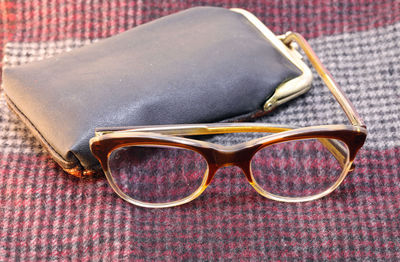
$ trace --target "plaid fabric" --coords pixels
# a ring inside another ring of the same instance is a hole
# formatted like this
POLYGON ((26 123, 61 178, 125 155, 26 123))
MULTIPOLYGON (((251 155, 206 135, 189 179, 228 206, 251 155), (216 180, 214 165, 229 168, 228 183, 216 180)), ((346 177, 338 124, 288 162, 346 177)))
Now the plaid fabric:
MULTIPOLYGON (((238 168, 223 168, 216 175, 211 185, 198 199, 180 207, 158 210, 141 208, 128 204, 116 196, 103 177, 81 180, 65 174, 51 159, 31 134, 7 108, 2 96, 0 105, 0 261, 13 260, 151 260, 266 260, 369 260, 392 261, 400 260, 400 84, 399 42, 400 32, 400 2, 367 0, 342 2, 317 0, 301 1, 180 1, 77 1, 47 0, 19 1, 0 0, 0 44, 7 42, 5 49, 0 48, 0 54, 5 53, 4 64, 11 66, 39 59, 107 37, 161 16, 196 5, 210 5, 245 8, 254 13, 275 32, 297 31, 309 38, 312 46, 347 94, 365 121, 370 132, 365 145, 355 162, 356 170, 348 176, 340 188, 330 195, 320 200, 297 204, 278 203, 259 196, 246 181, 238 168)), ((316 78, 312 90, 300 98, 280 108, 260 121, 304 126, 318 124, 345 123, 344 116, 320 80, 316 78)), ((214 138, 215 142, 232 143, 251 138, 250 134, 214 138)))

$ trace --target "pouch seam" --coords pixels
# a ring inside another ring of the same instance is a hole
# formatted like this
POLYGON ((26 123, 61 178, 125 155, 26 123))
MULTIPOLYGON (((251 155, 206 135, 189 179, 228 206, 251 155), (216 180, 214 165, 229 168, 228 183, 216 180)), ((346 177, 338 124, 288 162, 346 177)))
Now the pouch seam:
POLYGON ((9 107, 22 121, 41 143, 48 151, 52 156, 55 161, 64 169, 77 169, 75 168, 83 169, 79 162, 73 154, 72 155, 75 160, 76 161, 69 161, 63 158, 49 143, 35 126, 27 117, 15 104, 11 99, 5 92, 4 95, 6 102, 9 107))

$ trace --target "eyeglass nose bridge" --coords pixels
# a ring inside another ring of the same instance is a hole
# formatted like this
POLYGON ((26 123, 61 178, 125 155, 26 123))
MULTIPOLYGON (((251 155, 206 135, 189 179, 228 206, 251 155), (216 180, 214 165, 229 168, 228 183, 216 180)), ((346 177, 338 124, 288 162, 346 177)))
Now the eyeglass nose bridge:
POLYGON ((237 151, 231 150, 217 150, 212 153, 212 158, 208 160, 209 169, 208 170, 208 177, 206 182, 206 186, 210 184, 216 172, 221 168, 231 166, 235 166, 240 168, 245 175, 248 182, 252 183, 253 181, 251 174, 250 162, 251 158, 251 153, 248 148, 244 150, 237 151))

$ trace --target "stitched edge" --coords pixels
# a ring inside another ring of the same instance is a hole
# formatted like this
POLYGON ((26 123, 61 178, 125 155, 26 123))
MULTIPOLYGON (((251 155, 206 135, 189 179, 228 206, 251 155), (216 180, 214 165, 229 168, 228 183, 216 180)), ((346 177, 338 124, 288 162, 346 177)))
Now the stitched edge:
POLYGON ((76 158, 74 156, 75 161, 69 161, 64 159, 46 140, 43 136, 34 125, 26 116, 23 112, 21 112, 8 96, 4 93, 5 100, 8 106, 20 119, 28 128, 45 148, 50 154, 55 161, 62 167, 64 171, 75 176, 81 177, 85 173, 87 173, 92 170, 85 170, 76 158))

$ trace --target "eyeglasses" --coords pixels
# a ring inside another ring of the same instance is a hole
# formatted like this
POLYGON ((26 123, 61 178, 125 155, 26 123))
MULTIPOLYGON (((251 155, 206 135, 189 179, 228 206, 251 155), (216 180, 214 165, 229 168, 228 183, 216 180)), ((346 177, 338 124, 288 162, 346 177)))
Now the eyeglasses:
POLYGON ((125 200, 138 206, 156 208, 177 206, 193 200, 199 196, 211 182, 213 177, 219 168, 232 165, 239 166, 248 181, 258 193, 267 198, 285 202, 300 202, 318 199, 330 193, 340 185, 348 173, 354 169, 353 162, 358 151, 362 147, 367 135, 366 127, 349 101, 302 36, 296 33, 289 33, 280 39, 288 46, 292 48, 294 43, 301 47, 348 117, 352 125, 329 125, 298 128, 257 123, 228 123, 130 127, 132 128, 108 128, 96 130, 96 136, 90 140, 91 151, 100 162, 109 183, 116 193, 125 200), (226 146, 191 138, 197 135, 226 134, 239 132, 263 132, 272 134, 236 145, 226 146))

